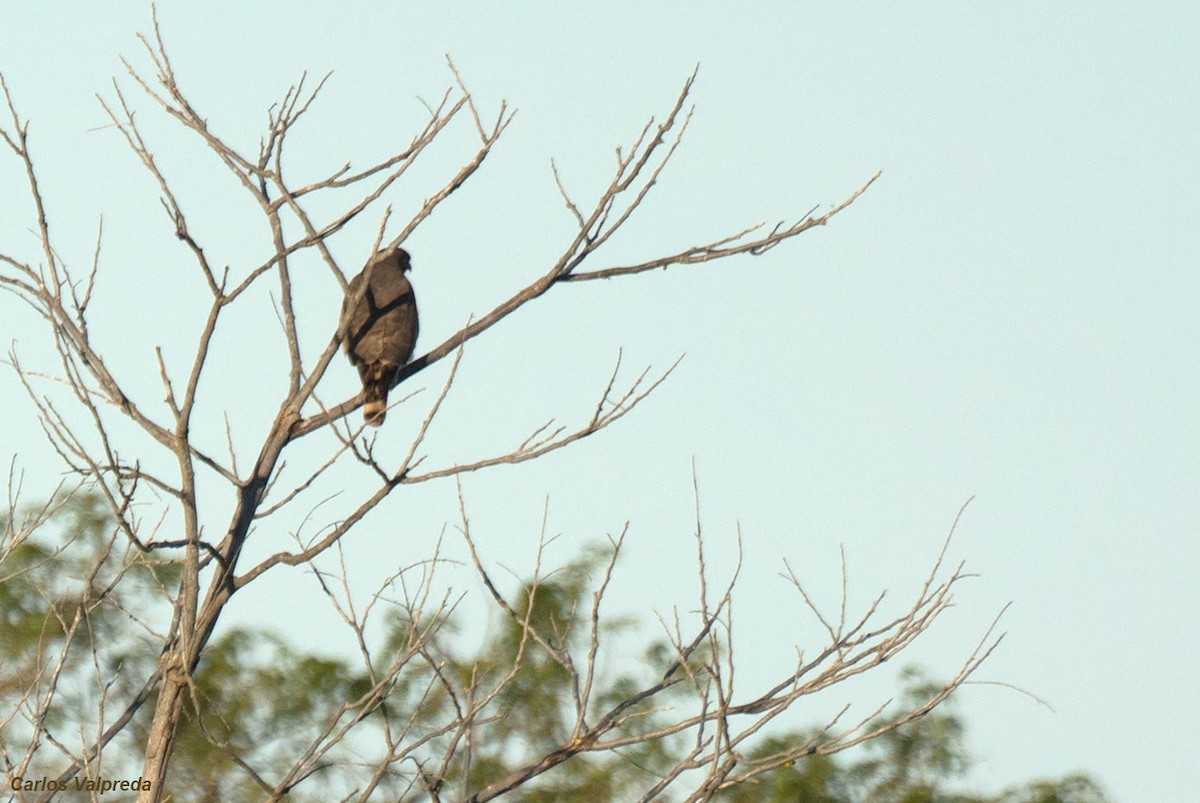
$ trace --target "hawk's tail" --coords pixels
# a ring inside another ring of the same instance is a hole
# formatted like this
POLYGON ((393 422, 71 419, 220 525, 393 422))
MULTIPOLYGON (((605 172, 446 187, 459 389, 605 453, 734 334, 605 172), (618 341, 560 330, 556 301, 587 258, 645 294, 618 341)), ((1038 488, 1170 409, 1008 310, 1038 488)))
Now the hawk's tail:
POLYGON ((384 380, 370 381, 364 383, 364 392, 365 400, 363 408, 364 422, 371 426, 380 426, 386 418, 387 400, 390 384, 385 378, 384 380))

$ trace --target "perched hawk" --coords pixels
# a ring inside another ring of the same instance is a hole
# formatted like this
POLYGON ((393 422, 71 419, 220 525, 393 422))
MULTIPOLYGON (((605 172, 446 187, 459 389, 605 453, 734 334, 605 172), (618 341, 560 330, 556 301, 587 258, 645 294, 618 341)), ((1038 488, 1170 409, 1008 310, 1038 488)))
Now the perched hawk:
POLYGON ((413 289, 405 274, 411 267, 409 254, 399 247, 377 253, 362 272, 350 281, 342 309, 342 319, 346 327, 344 349, 360 374, 365 400, 363 411, 365 423, 374 426, 380 426, 385 419, 388 393, 400 368, 406 364, 411 356, 418 334, 418 316, 413 289), (369 286, 355 304, 355 298, 359 293, 368 268, 370 272, 369 286))

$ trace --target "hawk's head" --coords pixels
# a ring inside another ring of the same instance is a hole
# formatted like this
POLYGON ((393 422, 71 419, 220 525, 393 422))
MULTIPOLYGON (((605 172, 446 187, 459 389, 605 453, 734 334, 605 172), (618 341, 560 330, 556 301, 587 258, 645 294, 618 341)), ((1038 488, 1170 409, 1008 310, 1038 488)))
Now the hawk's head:
POLYGON ((411 270, 411 259, 409 253, 404 249, 397 246, 383 249, 376 253, 373 261, 378 264, 386 264, 390 262, 395 266, 399 268, 401 272, 407 272, 411 270))

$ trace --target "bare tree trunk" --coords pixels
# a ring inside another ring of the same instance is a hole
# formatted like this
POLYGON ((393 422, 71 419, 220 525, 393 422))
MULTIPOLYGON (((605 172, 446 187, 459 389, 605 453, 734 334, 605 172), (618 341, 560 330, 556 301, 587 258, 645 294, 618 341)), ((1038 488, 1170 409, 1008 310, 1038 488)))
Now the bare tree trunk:
MULTIPOLYGON (((249 479, 242 484, 227 534, 216 552, 220 556, 203 605, 198 608, 200 555, 198 522, 185 516, 189 539, 184 576, 176 605, 182 614, 178 636, 161 656, 160 667, 163 680, 146 745, 142 777, 151 781, 151 789, 139 792, 139 803, 158 803, 165 792, 166 777, 192 675, 224 609, 239 585, 235 580, 235 572, 242 549, 283 449, 290 441, 299 416, 294 402, 284 405, 276 419, 249 479)), ((184 451, 180 463, 189 468, 188 454, 184 451)))
POLYGON ((187 691, 188 674, 183 667, 180 653, 182 646, 178 641, 173 648, 162 656, 163 675, 146 750, 142 777, 150 782, 150 787, 139 792, 138 803, 157 803, 162 800, 170 760, 187 691))

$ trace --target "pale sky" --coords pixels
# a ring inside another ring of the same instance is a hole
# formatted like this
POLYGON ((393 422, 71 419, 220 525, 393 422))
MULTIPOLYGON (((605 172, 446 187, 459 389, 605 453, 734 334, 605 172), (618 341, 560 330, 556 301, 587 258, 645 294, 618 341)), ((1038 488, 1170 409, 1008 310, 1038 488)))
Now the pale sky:
MULTIPOLYGON (((1196 567, 1200 566, 1200 376, 1195 365, 1200 328, 1200 47, 1200 6, 1186 2, 828 4, 642 4, 159 3, 159 17, 183 87, 217 130, 253 152, 269 107, 298 76, 333 74, 293 146, 297 176, 370 161, 406 145, 448 83, 447 52, 487 114, 505 99, 520 112, 484 168, 408 241, 423 320, 419 354, 545 270, 574 232, 549 170, 550 157, 581 200, 607 184, 616 145, 628 146, 649 116, 665 114, 696 64, 695 113, 683 144, 639 215, 595 267, 673 252, 748 226, 830 208, 882 169, 882 178, 842 216, 764 255, 559 288, 473 343, 428 451, 435 466, 509 449, 547 419, 586 420, 621 348, 625 378, 686 358, 655 396, 608 431, 542 461, 468 477, 463 487, 486 557, 527 574, 548 497, 553 561, 631 523, 612 610, 636 615, 657 636, 655 612, 694 608, 692 459, 697 467, 710 564, 730 565, 740 524, 745 560, 737 612, 745 689, 776 676, 817 631, 777 573, 786 557, 819 602, 837 608, 840 546, 849 560, 851 605, 863 606, 883 587, 897 607, 917 590, 960 506, 973 495, 949 554, 977 576, 959 589, 956 606, 909 656, 938 678, 952 675, 1005 603, 1004 643, 977 677, 1022 687, 1051 703, 1053 712, 1002 686, 970 686, 957 696, 976 763, 963 785, 981 791, 1083 769, 1123 801, 1184 801, 1200 785, 1196 567)), ((0 4, 0 68, 26 118, 59 244, 76 265, 88 264, 102 212, 106 241, 93 325, 103 348, 149 406, 163 412, 153 345, 181 366, 202 312, 189 303, 204 289, 158 206, 156 189, 104 118, 95 94, 110 98, 122 55, 151 71, 135 33, 150 31, 149 5, 0 4)), ((268 233, 216 163, 123 81, 216 262, 245 267, 268 253, 268 233)), ((235 318, 223 334, 201 435, 224 439, 223 410, 247 453, 277 404, 282 374, 250 344, 279 353, 283 340, 265 295, 257 317, 235 318)), ((457 513, 452 482, 403 490, 351 535, 346 548, 364 588, 393 567, 421 559, 457 513)), ((315 649, 339 650, 347 639, 307 573, 281 568, 233 602, 229 622, 273 627, 315 649)), ((1 457, 25 468, 27 496, 50 492, 60 471, 10 370, 4 369, 1 457)), ((390 198, 409 215, 473 150, 465 117, 390 198)), ((10 156, 0 157, 0 247, 33 256, 23 176, 10 156)), ((43 355, 44 330, 9 294, 0 296, 0 339, 29 363, 43 355)), ((864 715, 891 693, 894 674, 796 710, 788 725, 809 726, 849 699, 864 715)), ((325 272, 303 288, 309 350, 329 335, 340 303, 325 272)), ((381 431, 380 443, 401 453, 445 376, 445 365, 416 377, 428 390, 381 431)), ((346 264, 362 264, 378 216, 335 243, 346 264)), ((340 398, 355 390, 353 371, 339 361, 325 386, 340 398)), ((287 532, 260 531, 256 548, 269 553, 288 543, 287 532)), ((465 568, 445 580, 474 594, 479 586, 465 568)), ((225 503, 214 495, 210 532, 220 531, 225 503)))

